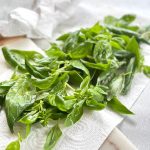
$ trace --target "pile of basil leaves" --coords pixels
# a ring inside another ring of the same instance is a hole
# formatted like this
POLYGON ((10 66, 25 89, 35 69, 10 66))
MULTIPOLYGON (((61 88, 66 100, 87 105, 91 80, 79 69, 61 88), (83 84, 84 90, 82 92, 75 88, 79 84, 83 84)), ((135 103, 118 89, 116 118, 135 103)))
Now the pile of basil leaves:
MULTIPOLYGON (((56 120, 56 125, 49 130, 43 150, 48 150, 52 149, 62 134, 62 132, 58 124, 60 119, 64 120, 64 124, 67 126, 73 125, 82 117, 84 109, 95 110, 99 111, 107 107, 120 114, 134 114, 129 110, 118 100, 117 96, 121 94, 124 95, 129 91, 133 77, 136 72, 143 72, 150 78, 150 66, 143 66, 143 58, 139 44, 143 42, 149 44, 150 40, 150 29, 149 27, 141 29, 132 23, 135 19, 135 15, 128 14, 118 18, 111 16, 105 17, 103 25, 96 23, 95 25, 89 28, 82 28, 74 32, 67 33, 59 37, 56 43, 52 43, 50 48, 45 51, 45 56, 35 51, 28 51, 4 48, 1 49, 6 60, 12 67, 16 68, 14 73, 9 81, 0 82, 0 102, 5 110, 9 127, 12 133, 13 131, 14 124, 18 122, 26 125, 29 134, 31 125, 38 122, 44 126, 45 126, 52 120, 56 120)), ((6 150, 20 150, 21 135, 18 140, 11 143, 7 146, 6 150)))

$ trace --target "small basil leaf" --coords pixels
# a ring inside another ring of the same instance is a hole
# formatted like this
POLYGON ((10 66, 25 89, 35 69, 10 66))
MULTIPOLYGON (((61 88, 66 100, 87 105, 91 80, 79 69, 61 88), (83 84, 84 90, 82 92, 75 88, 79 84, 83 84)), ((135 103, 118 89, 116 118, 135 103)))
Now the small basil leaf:
POLYGON ((25 63, 25 65, 26 69, 29 73, 35 77, 40 78, 45 78, 45 76, 39 72, 36 68, 37 67, 35 67, 29 63, 29 62, 26 58, 25 63))
POLYGON ((90 77, 88 76, 81 82, 80 86, 81 94, 84 94, 88 89, 90 81, 90 77))
POLYGON ((11 87, 14 85, 15 81, 11 80, 9 81, 5 81, 0 83, 0 96, 5 96, 11 87))
POLYGON ((87 68, 82 64, 80 60, 71 60, 70 63, 72 66, 83 71, 88 75, 89 75, 89 72, 87 68))
POLYGON ((58 37, 57 40, 60 41, 64 41, 68 38, 70 34, 69 33, 65 33, 67 34, 64 34, 58 37))
POLYGON ((47 136, 46 141, 44 145, 44 150, 52 150, 61 136, 62 134, 62 132, 57 123, 56 125, 51 128, 47 136))
POLYGON ((115 51, 114 54, 117 58, 122 58, 120 59, 127 58, 131 58, 133 55, 134 54, 126 50, 118 50, 120 51, 115 51))
POLYGON ((150 66, 143 66, 143 71, 146 76, 150 78, 150 66))
POLYGON ((50 49, 49 49, 45 51, 47 55, 51 58, 55 58, 58 59, 56 58, 63 59, 67 56, 66 55, 57 45, 58 44, 51 44, 51 45, 50 49))
POLYGON ((12 142, 6 147, 6 150, 20 150, 20 142, 17 140, 12 142))
POLYGON ((92 50, 93 44, 88 42, 84 42, 86 43, 82 43, 80 44, 72 50, 69 54, 69 56, 73 59, 80 59, 85 57, 89 55, 90 55, 90 54, 92 50))
POLYGON ((132 112, 125 107, 116 97, 113 97, 113 99, 107 103, 108 107, 109 107, 114 111, 120 114, 133 114, 133 112, 132 112))
POLYGON ((124 85, 125 85, 122 91, 122 94, 127 94, 127 93, 130 88, 132 79, 134 75, 135 71, 135 58, 133 58, 135 57, 131 58, 128 65, 127 66, 126 72, 124 85))
POLYGON ((136 58, 136 64, 138 69, 140 69, 140 68, 142 64, 143 59, 142 58, 139 47, 139 45, 134 37, 132 37, 129 43, 126 48, 126 49, 134 54, 136 58))
POLYGON ((74 100, 64 100, 64 98, 60 95, 57 94, 55 99, 55 103, 57 108, 62 111, 67 111, 72 108, 75 102, 74 100))
POLYGON ((127 14, 123 16, 119 19, 122 20, 127 24, 129 24, 133 22, 136 18, 136 16, 132 14, 127 14))
POLYGON ((97 101, 97 100, 92 99, 88 99, 87 101, 86 99, 86 105, 87 105, 89 109, 96 110, 100 110, 104 109, 106 105, 97 101))
POLYGON ((109 86, 110 88, 110 95, 108 96, 113 95, 111 96, 119 95, 123 89, 124 88, 124 84, 125 78, 123 75, 118 76, 120 77, 115 77, 111 82, 109 86))
POLYGON ((68 126, 70 126, 76 123, 81 117, 83 113, 83 106, 84 100, 82 100, 80 101, 74 105, 74 107, 71 112, 67 115, 67 117, 65 121, 65 125, 68 126))
POLYGON ((108 70, 110 66, 110 64, 106 63, 108 64, 98 63, 93 63, 86 61, 82 60, 82 61, 85 65, 86 66, 90 68, 96 69, 99 70, 108 70))
POLYGON ((38 119, 39 114, 40 113, 36 111, 32 111, 28 113, 23 116, 19 121, 20 122, 27 125, 32 124, 38 119))

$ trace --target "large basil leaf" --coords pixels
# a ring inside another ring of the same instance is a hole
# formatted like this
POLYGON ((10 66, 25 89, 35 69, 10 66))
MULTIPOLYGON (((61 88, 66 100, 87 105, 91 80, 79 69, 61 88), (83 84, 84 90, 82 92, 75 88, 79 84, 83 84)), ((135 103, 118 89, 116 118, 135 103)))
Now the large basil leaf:
POLYGON ((2 50, 4 56, 6 61, 13 67, 17 67, 17 65, 19 70, 24 72, 26 71, 25 66, 25 58, 29 59, 42 58, 43 56, 39 53, 35 51, 31 51, 15 50, 11 49, 13 50, 11 50, 5 47, 3 47, 2 50))
POLYGON ((29 106, 33 104, 35 100, 35 95, 34 97, 35 92, 35 88, 33 87, 29 78, 28 75, 22 75, 10 89, 7 95, 6 96, 5 103, 5 107, 7 119, 7 121, 11 131, 13 131, 13 128, 14 124, 19 118, 22 112, 29 106))

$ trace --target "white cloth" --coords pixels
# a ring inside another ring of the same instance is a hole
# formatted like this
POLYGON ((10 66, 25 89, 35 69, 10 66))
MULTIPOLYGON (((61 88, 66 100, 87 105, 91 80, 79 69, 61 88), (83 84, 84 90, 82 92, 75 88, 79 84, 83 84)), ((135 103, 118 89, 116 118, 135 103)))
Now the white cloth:
MULTIPOLYGON (((3 36, 8 36, 27 35, 27 37, 36 38, 46 38, 54 40, 57 35, 66 31, 71 31, 82 26, 88 26, 93 24, 97 21, 102 19, 105 15, 112 14, 110 15, 120 16, 125 13, 134 13, 138 15, 138 24, 150 23, 148 19, 150 15, 149 8, 150 4, 149 0, 140 1, 134 0, 126 0, 122 1, 116 0, 79 0, 38 0, 34 2, 33 8, 28 5, 25 7, 29 9, 22 8, 18 8, 10 12, 8 19, 2 16, 0 17, 4 19, 0 21, 0 34, 3 36)), ((99 112, 86 112, 78 123, 71 127, 63 130, 63 136, 56 146, 56 150, 97 150, 101 145, 110 133, 115 126, 124 118, 108 110, 103 110, 99 112)), ((141 93, 149 82, 149 79, 141 74, 137 74, 134 79, 132 85, 131 90, 128 95, 124 97, 119 97, 122 101, 127 107, 131 107, 141 93)), ((40 127, 35 127, 28 138, 22 143, 21 148, 23 150, 34 150, 36 149, 41 150, 43 146, 45 139, 45 134, 48 130, 48 128, 41 129, 40 127)), ((0 127, 0 149, 4 150, 4 144, 15 138, 12 136, 10 136, 8 128, 6 125, 6 117, 0 117, 0 122, 3 122, 0 127), (4 131, 8 134, 3 135, 4 131)), ((146 54, 147 60, 150 60, 150 47, 146 47, 147 52, 146 54)), ((3 1, 1 0, 3 4, 7 4, 10 2, 7 0, 3 1)), ((3 110, 0 115, 4 116, 3 110)), ((0 63, 0 70, 3 66, 0 63)), ((18 3, 20 1, 14 0, 18 3)))

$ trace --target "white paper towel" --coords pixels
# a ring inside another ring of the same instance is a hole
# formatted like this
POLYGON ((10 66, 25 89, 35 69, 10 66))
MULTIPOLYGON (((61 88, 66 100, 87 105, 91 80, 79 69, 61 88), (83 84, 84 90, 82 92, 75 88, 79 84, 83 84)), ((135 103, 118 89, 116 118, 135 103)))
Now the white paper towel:
MULTIPOLYGON (((65 31, 70 31, 82 26, 88 26, 94 23, 98 20, 101 20, 104 16, 109 14, 113 15, 120 16, 125 13, 134 13, 138 15, 138 23, 143 24, 150 23, 148 19, 150 15, 149 9, 148 7, 150 4, 149 0, 140 1, 134 0, 128 0, 124 1, 114 0, 115 1, 107 0, 94 0, 90 1, 84 0, 37 0, 32 8, 33 9, 26 9, 18 8, 12 11, 9 15, 8 20, 2 21, 0 23, 0 34, 4 36, 13 36, 25 34, 29 37, 36 38, 41 38, 45 37, 50 39, 54 39, 57 35, 65 31)), ((81 120, 76 124, 70 128, 63 130, 63 136, 56 146, 56 150, 97 150, 101 145, 115 126, 122 120, 122 117, 108 110, 104 110, 99 112, 88 112, 84 114, 81 120)), ((23 150, 41 150, 43 146, 45 139, 45 135, 49 128, 49 127, 42 128, 39 126, 35 126, 32 131, 28 138, 22 143, 21 148, 23 150)), ((142 92, 149 81, 146 77, 141 74, 137 74, 134 79, 132 85, 131 90, 127 96, 121 98, 122 102, 127 105, 125 106, 131 107, 138 97, 142 92)), ((15 135, 11 135, 8 128, 6 124, 6 119, 3 110, 0 114, 0 122, 4 122, 0 126, 0 149, 3 150, 8 142, 16 137, 15 135)), ((146 53, 146 60, 150 60, 150 54, 148 50, 146 53)), ((148 46, 144 48, 146 50, 150 49, 148 46)), ((0 69, 4 66, 0 63, 0 69)), ((4 76, 6 77, 7 72, 3 77, 4 76)))
MULTIPOLYGON (((102 20, 105 15, 111 15, 120 16, 125 13, 135 13, 138 17, 138 22, 141 24, 150 24, 150 20, 148 19, 150 15, 149 7, 150 5, 150 1, 148 0, 140 1, 142 0, 121 0, 123 1, 117 0, 78 0, 41 0, 27 1, 27 7, 24 2, 19 6, 25 5, 25 8, 17 8, 12 11, 11 6, 9 0, 0 0, 1 6, 1 11, 0 18, 6 18, 0 21, 0 34, 3 36, 11 36, 26 35, 33 38, 41 38, 45 37, 50 39, 54 39, 57 35, 65 31, 72 30, 82 26, 88 26, 93 24, 99 20, 102 20), (11 10, 7 18, 6 15, 10 9, 11 10), (30 2, 30 7, 28 6, 30 2), (10 8, 7 10, 6 8, 10 8)), ((16 3, 16 7, 21 3, 20 0, 14 0, 13 3, 17 2, 16 3)))
MULTIPOLYGON (((96 150, 99 148, 110 133, 117 124, 124 118, 111 111, 106 109, 99 112, 95 111, 91 111, 87 112, 86 110, 80 121, 71 127, 69 128, 63 128, 63 126, 60 127, 63 129, 63 135, 62 137, 56 146, 55 150, 96 150)), ((22 142, 21 146, 21 150, 42 150, 44 142, 45 142, 46 135, 52 125, 51 124, 47 127, 44 127, 44 128, 37 124, 33 127, 31 132, 28 138, 22 142)), ((125 96, 121 96, 120 98, 123 103, 126 104, 127 107, 131 107, 132 105, 136 100, 149 82, 149 79, 147 78, 142 74, 139 73, 135 75, 130 92, 125 96)), ((11 134, 7 124, 6 117, 4 111, 0 111, 0 123, 1 121, 0 128, 0 150, 4 150, 7 144, 11 141, 17 138, 17 135, 13 135, 11 134)), ((6 79, 10 76, 12 72, 9 68, 1 54, 0 57, 1 62, 0 63, 0 67, 2 72, 0 77, 1 81, 6 79)), ((40 51, 30 40, 23 40, 18 42, 20 44, 14 43, 11 47, 15 48, 30 49, 30 48, 39 50, 40 51)), ((147 60, 146 58, 146 63, 149 64, 150 56, 150 47, 148 47, 143 51, 145 55, 146 53, 147 60)), ((21 128, 16 127, 17 130, 21 128)))

